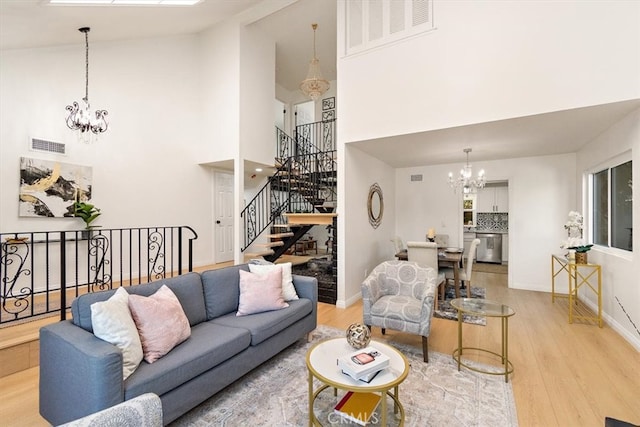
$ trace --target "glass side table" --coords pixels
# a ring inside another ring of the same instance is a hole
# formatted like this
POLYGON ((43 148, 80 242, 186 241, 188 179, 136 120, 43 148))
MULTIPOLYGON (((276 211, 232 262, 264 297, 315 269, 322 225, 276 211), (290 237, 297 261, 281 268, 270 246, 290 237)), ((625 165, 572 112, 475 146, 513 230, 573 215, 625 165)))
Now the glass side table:
POLYGON ((458 346, 453 353, 453 358, 458 364, 458 371, 463 366, 474 371, 492 375, 504 375, 506 383, 508 381, 508 375, 514 371, 512 362, 508 358, 508 319, 515 314, 515 311, 510 307, 501 303, 484 299, 470 298, 457 298, 450 301, 451 306, 458 310, 458 346), (499 353, 486 349, 474 347, 463 347, 462 342, 462 333, 463 313, 477 316, 490 317, 496 317, 501 319, 501 351, 499 353), (463 351, 472 350, 490 354, 499 357, 504 369, 500 371, 482 369, 472 365, 462 360, 463 351))

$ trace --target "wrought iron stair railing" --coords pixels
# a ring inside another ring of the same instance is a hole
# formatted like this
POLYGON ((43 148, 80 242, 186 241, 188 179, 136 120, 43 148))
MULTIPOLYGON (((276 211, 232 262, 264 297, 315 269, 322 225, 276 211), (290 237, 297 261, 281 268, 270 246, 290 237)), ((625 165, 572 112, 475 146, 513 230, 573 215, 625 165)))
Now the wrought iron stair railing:
MULTIPOLYGON (((335 127, 335 119, 319 122, 298 126, 295 132, 296 137, 292 138, 280 129, 276 128, 278 156, 275 160, 281 164, 278 169, 245 207, 241 214, 245 232, 242 251, 246 250, 263 232, 274 225, 286 225, 286 219, 282 214, 286 212, 326 212, 332 210, 337 198, 336 194, 335 127)), ((284 244, 278 247, 275 253, 282 253, 298 240, 299 227, 290 238, 284 239, 284 244)))
POLYGON ((193 242, 198 236, 190 226, 163 226, 159 227, 127 228, 66 231, 20 232, 0 233, 0 325, 52 313, 60 312, 60 320, 66 319, 66 311, 75 297, 83 293, 107 290, 119 285, 130 285, 155 281, 193 271, 193 242))

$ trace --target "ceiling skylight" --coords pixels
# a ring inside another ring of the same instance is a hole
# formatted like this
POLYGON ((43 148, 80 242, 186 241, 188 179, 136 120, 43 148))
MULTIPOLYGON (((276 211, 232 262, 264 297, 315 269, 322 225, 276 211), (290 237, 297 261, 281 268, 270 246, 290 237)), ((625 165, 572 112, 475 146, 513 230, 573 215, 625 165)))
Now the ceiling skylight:
POLYGON ((49 0, 49 4, 74 5, 140 5, 163 6, 191 6, 200 2, 202 0, 49 0))

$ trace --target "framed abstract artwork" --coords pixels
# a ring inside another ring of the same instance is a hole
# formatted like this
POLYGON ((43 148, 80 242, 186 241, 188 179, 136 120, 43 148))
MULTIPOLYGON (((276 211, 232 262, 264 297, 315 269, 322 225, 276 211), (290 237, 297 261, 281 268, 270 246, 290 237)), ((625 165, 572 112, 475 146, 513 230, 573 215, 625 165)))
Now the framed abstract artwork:
POLYGON ((331 110, 335 108, 335 97, 329 97, 331 98, 326 98, 322 100, 322 109, 323 111, 327 110, 331 110))
POLYGON ((76 200, 87 202, 91 199, 92 185, 92 167, 55 161, 43 160, 21 157, 20 164, 19 211, 19 217, 73 217, 73 205, 76 200))
POLYGON ((322 114, 322 121, 329 121, 334 119, 335 117, 335 110, 330 110, 326 111, 323 111, 322 114))

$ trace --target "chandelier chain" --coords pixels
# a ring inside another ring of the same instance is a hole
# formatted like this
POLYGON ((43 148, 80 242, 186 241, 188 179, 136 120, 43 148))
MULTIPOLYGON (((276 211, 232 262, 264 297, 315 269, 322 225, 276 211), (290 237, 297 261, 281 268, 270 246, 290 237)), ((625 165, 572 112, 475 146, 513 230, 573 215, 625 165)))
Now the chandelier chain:
POLYGON ((88 103, 88 98, 89 76, 89 53, 88 34, 88 30, 84 31, 83 31, 85 35, 85 77, 86 75, 85 82, 85 96, 84 100, 88 103))

